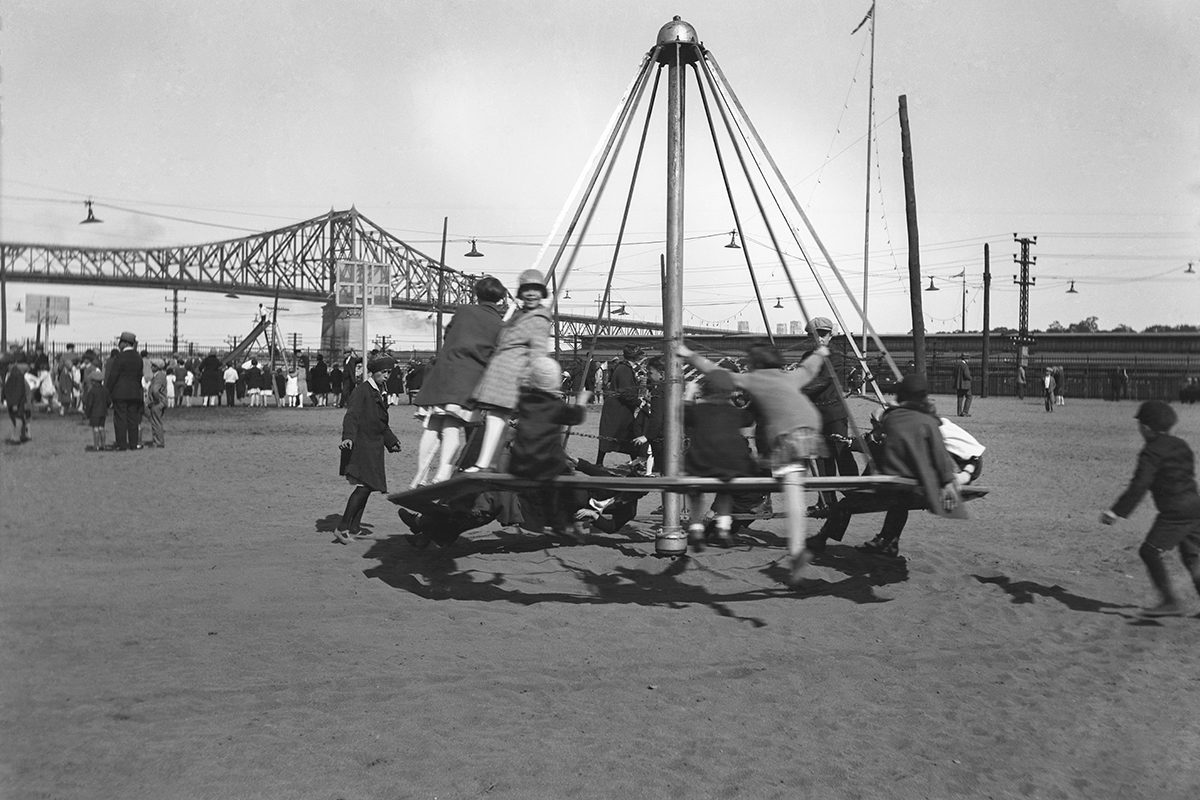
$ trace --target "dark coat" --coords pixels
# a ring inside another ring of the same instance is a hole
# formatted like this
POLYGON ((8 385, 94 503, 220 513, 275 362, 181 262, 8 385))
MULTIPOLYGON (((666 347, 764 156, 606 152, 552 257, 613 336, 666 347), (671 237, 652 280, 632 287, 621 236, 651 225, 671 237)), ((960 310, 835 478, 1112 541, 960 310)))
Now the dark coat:
POLYGON ((375 491, 387 492, 384 450, 398 447, 398 440, 388 425, 388 411, 385 399, 369 382, 365 381, 356 386, 347 400, 341 439, 353 441, 352 449, 342 451, 340 474, 375 491))
POLYGON ((635 414, 640 404, 639 392, 640 388, 634 366, 627 361, 622 360, 612 367, 599 422, 599 435, 601 439, 601 447, 608 452, 629 452, 630 443, 636 435, 635 414))
POLYGON ((210 354, 201 361, 199 366, 200 394, 204 396, 218 395, 223 391, 224 385, 222 364, 216 355, 210 354))
MULTIPOLYGON (((834 364, 835 353, 826 358, 818 375, 800 390, 811 401, 821 415, 824 432, 829 433, 830 423, 848 419, 848 410, 839 387, 834 379, 830 364, 834 364)), ((801 361, 812 355, 813 351, 809 350, 802 355, 801 361)))
POLYGON ((561 398, 536 389, 526 388, 521 391, 518 401, 516 435, 511 448, 509 470, 513 475, 541 480, 565 473, 568 463, 563 444, 563 426, 580 424, 587 413, 584 407, 566 404, 561 398))
POLYGON ((685 471, 690 475, 705 477, 729 478, 754 475, 757 470, 747 440, 741 430, 754 422, 749 409, 739 408, 726 403, 698 403, 684 407, 684 422, 687 435, 687 448, 684 455, 685 471))
POLYGON ((121 350, 115 358, 111 359, 112 365, 105 378, 104 384, 110 398, 114 401, 139 401, 143 399, 142 377, 143 369, 142 359, 135 349, 130 348, 121 350))
POLYGON ((972 387, 972 375, 969 366, 965 360, 961 360, 955 365, 953 379, 955 390, 970 390, 972 387))
POLYGON ((426 376, 414 401, 418 406, 443 406, 447 404, 466 405, 493 355, 503 322, 502 311, 494 303, 462 306, 455 314, 446 328, 443 346, 438 352, 436 362, 426 376))
POLYGON ((1200 499, 1197 495, 1193 453, 1185 441, 1169 434, 1161 433, 1146 444, 1139 454, 1137 466, 1131 483, 1111 509, 1118 517, 1127 518, 1140 502, 1146 493, 1150 491, 1159 514, 1166 519, 1194 519, 1200 516, 1200 499))
POLYGON ((940 430, 940 419, 932 414, 902 405, 885 410, 881 420, 885 438, 879 465, 883 473, 916 479, 920 485, 917 490, 923 495, 931 512, 941 516, 961 518, 967 516, 961 502, 953 512, 944 512, 940 500, 941 487, 954 481, 956 466, 947 451, 940 430))
POLYGON ((330 392, 330 375, 328 366, 323 359, 319 359, 310 369, 308 378, 310 391, 315 394, 326 394, 330 392))

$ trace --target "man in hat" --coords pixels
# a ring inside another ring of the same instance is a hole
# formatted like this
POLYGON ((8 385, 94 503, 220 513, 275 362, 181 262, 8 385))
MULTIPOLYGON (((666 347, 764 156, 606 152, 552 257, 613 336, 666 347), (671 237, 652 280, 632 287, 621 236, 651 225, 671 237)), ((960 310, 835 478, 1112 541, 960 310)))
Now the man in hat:
POLYGON ((969 417, 972 400, 972 377, 965 353, 962 353, 954 369, 953 381, 957 397, 957 416, 962 417, 969 417))
POLYGON ((1142 403, 1135 417, 1145 445, 1139 454, 1135 474, 1128 487, 1112 507, 1101 514, 1101 523, 1110 525, 1130 514, 1149 491, 1159 513, 1138 551, 1161 598, 1159 605, 1143 610, 1145 616, 1176 616, 1182 613, 1182 606, 1173 589, 1162 558, 1163 554, 1177 547, 1196 589, 1200 594, 1200 499, 1195 478, 1194 456, 1186 442, 1170 433, 1177 419, 1174 410, 1165 402, 1153 400, 1142 403))
MULTIPOLYGON (((822 432, 831 456, 817 459, 819 475, 833 475, 854 476, 858 474, 858 468, 849 447, 850 442, 847 404, 831 370, 832 353, 825 361, 819 375, 801 389, 821 414, 822 432)), ((834 323, 826 317, 814 317, 808 322, 807 329, 815 346, 803 354, 802 361, 820 347, 829 348, 835 333, 834 323)))
POLYGON ((641 383, 638 376, 638 368, 644 356, 643 350, 637 344, 628 344, 623 347, 620 361, 610 367, 599 424, 599 443, 596 464, 602 466, 607 452, 618 452, 634 455, 638 449, 633 440, 636 436, 635 419, 641 403, 641 383))
POLYGON ((126 331, 119 334, 117 355, 111 359, 112 364, 105 377, 104 385, 112 403, 115 438, 114 449, 121 451, 140 449, 139 430, 144 409, 142 379, 143 363, 137 349, 136 334, 126 331))

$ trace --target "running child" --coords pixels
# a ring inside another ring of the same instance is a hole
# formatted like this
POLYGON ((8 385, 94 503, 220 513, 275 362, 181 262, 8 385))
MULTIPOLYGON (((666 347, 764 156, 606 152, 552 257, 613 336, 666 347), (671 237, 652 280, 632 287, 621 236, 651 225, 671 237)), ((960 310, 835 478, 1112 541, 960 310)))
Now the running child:
POLYGON ((1128 487, 1111 508, 1101 513, 1100 522, 1110 525, 1130 514, 1149 490, 1159 513, 1138 552, 1146 566, 1151 581, 1161 596, 1161 603, 1143 611, 1144 616, 1176 616, 1182 614, 1182 606, 1173 589, 1162 558, 1163 554, 1178 547, 1182 562, 1189 572, 1196 589, 1200 594, 1200 495, 1197 490, 1193 453, 1185 441, 1169 433, 1177 421, 1176 413, 1166 402, 1153 400, 1142 403, 1135 415, 1140 433, 1146 444, 1140 452, 1134 475, 1128 487))

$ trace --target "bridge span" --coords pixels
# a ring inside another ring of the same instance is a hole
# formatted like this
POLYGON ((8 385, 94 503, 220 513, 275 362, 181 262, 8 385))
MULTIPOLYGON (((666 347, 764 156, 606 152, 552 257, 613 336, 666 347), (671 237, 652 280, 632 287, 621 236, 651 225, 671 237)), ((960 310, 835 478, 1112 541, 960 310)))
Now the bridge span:
MULTIPOLYGON (((24 243, 0 243, 0 287, 8 281, 231 293, 325 303, 333 301, 335 265, 340 261, 360 261, 388 265, 391 278, 391 308, 400 310, 449 311, 473 301, 472 286, 479 276, 452 269, 389 233, 352 207, 258 234, 205 244, 146 248, 106 248, 24 243)), ((600 321, 599 334, 614 336, 662 333, 662 323, 606 318, 600 321)), ((558 315, 560 337, 588 337, 596 332, 597 319, 585 316, 558 315)), ((705 328, 684 328, 689 333, 716 333, 720 330, 705 328)))

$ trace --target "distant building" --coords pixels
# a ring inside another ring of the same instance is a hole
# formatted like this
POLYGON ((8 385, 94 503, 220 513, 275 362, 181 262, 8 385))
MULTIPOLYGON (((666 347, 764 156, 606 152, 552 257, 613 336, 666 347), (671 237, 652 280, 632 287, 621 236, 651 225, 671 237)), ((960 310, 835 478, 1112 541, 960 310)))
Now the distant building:
POLYGON ((804 327, 801 321, 797 320, 793 320, 789 322, 789 331, 791 335, 804 334, 804 327))
POLYGON ((737 323, 737 331, 740 333, 748 333, 750 329, 749 322, 740 319, 737 323))
POLYGON ((784 323, 777 323, 776 328, 776 335, 787 335, 787 325, 784 323))

